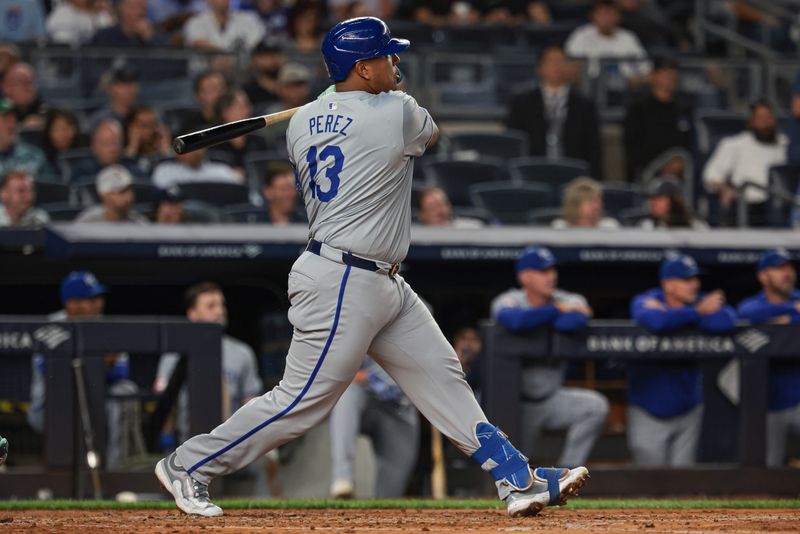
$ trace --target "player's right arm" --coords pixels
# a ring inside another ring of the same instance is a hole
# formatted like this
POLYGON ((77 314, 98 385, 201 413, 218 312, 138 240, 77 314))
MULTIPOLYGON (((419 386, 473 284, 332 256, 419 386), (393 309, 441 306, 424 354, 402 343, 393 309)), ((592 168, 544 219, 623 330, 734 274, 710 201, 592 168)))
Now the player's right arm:
POLYGON ((760 302, 756 298, 746 300, 739 305, 738 311, 738 315, 744 319, 748 320, 753 324, 760 324, 768 322, 776 317, 780 317, 785 315, 789 316, 798 313, 793 302, 775 304, 767 302, 760 302))
POLYGON ((559 315, 559 311, 554 304, 530 308, 521 308, 511 299, 502 295, 492 303, 492 315, 495 320, 509 331, 514 332, 518 332, 532 329, 552 323, 559 315))

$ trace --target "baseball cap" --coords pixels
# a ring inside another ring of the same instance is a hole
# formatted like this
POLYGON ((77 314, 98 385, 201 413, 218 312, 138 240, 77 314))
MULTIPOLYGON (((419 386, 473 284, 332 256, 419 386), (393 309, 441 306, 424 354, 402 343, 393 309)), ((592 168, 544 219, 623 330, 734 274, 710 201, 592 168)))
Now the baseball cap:
POLYGON ((653 60, 653 70, 669 69, 674 70, 678 70, 679 66, 678 62, 673 56, 667 55, 658 55, 653 60))
POLYGON ((757 265, 757 269, 759 272, 765 269, 770 268, 779 267, 791 262, 791 257, 786 249, 780 248, 765 251, 759 259, 757 265))
POLYGON ((164 202, 171 203, 179 203, 184 201, 185 197, 178 186, 176 185, 163 189, 159 190, 158 201, 160 203, 164 202))
POLYGON ((96 189, 99 194, 103 194, 111 192, 119 192, 131 186, 133 182, 133 178, 130 172, 124 167, 120 165, 111 165, 100 171, 96 178, 96 189))
POLYGON ((683 193, 680 183, 676 178, 669 176, 653 181, 648 188, 648 196, 652 197, 659 196, 680 197, 683 193))
POLYGON ((552 253, 547 247, 540 246, 529 247, 522 251, 518 257, 516 264, 516 270, 518 273, 527 269, 540 270, 545 270, 555 266, 556 262, 552 253))
POLYGON ((278 76, 278 82, 282 84, 307 83, 311 80, 311 74, 308 68, 301 64, 297 63, 286 63, 281 69, 278 76))
POLYGON ((93 298, 107 293, 107 288, 99 282, 93 273, 86 271, 73 271, 67 275, 61 283, 60 292, 62 303, 65 303, 70 300, 75 299, 93 298))
POLYGON ((685 279, 699 276, 700 272, 699 268, 696 262, 691 256, 685 255, 678 255, 676 256, 667 258, 661 263, 660 270, 660 280, 675 279, 685 279))
POLYGON ((13 104, 9 99, 5 98, 0 98, 0 113, 4 114, 7 113, 12 112, 13 110, 14 105, 13 104))
POLYGON ((114 68, 109 74, 108 81, 110 83, 134 83, 139 81, 139 74, 134 70, 127 67, 114 68))

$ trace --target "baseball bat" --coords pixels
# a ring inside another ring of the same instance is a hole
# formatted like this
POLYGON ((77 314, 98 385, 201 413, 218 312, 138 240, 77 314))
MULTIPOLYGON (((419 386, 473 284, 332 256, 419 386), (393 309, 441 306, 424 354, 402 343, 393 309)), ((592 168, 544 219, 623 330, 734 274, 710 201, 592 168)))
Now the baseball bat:
POLYGON ((299 107, 286 110, 266 115, 249 118, 224 124, 176 137, 173 142, 173 149, 178 154, 185 154, 200 149, 216 145, 266 127, 289 119, 298 111, 299 107))
POLYGON ((433 466, 431 476, 431 491, 433 499, 439 500, 447 498, 446 470, 442 435, 433 425, 431 428, 431 449, 433 466))
POLYGON ((96 500, 102 499, 102 491, 99 470, 99 465, 100 461, 99 456, 94 447, 94 435, 92 423, 89 410, 87 394, 83 373, 82 359, 76 357, 72 362, 77 392, 78 402, 84 437, 86 450, 86 460, 90 473, 92 482, 94 497, 96 500))

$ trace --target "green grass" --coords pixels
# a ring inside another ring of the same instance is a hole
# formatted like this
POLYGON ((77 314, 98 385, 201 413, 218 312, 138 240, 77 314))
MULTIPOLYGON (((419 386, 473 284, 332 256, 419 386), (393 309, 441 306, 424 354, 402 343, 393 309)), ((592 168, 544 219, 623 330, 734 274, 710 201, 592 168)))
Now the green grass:
MULTIPOLYGON (((225 509, 425 509, 499 509, 501 504, 497 499, 453 500, 438 501, 419 499, 373 500, 266 500, 222 499, 215 502, 225 509)), ((567 508, 578 509, 764 509, 800 509, 800 500, 760 499, 587 499, 572 500, 567 508)), ((120 503, 113 501, 103 501, 53 500, 47 501, 25 500, 0 501, 0 511, 19 510, 51 510, 132 509, 174 509, 172 501, 152 502, 120 503)))

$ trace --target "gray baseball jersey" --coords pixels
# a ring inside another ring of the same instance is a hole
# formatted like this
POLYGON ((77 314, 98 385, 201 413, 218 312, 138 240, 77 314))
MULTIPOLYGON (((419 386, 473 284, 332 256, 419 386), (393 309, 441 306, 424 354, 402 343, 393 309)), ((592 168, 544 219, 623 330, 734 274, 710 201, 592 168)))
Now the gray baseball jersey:
POLYGON ((328 94, 302 107, 291 119, 287 132, 287 148, 308 213, 310 237, 331 246, 370 259, 393 263, 402 261, 408 250, 410 239, 411 207, 410 203, 414 157, 421 156, 434 131, 434 124, 429 114, 409 95, 396 91, 376 95, 360 91, 328 94))

